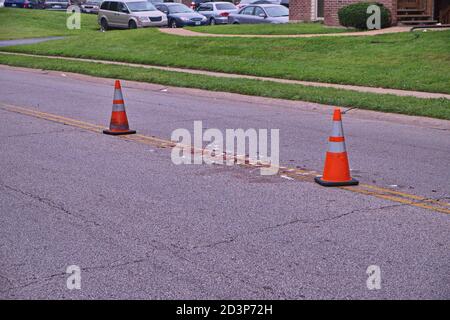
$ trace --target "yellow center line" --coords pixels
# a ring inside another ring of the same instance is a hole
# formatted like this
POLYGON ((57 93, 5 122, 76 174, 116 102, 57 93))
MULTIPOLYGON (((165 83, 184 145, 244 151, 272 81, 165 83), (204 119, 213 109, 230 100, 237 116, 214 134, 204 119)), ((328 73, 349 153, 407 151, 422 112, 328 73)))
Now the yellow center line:
POLYGON ((418 201, 427 202, 443 206, 450 207, 450 203, 448 203, 429 198, 423 198, 423 197, 405 193, 403 192, 393 190, 379 187, 373 185, 363 184, 361 185, 364 186, 364 187, 382 192, 390 193, 391 194, 418 200, 418 201))
POLYGON ((411 196, 414 198, 418 198, 414 195, 408 194, 404 194, 404 197, 399 197, 362 189, 363 188, 339 187, 342 189, 348 190, 354 192, 372 196, 379 198, 396 202, 407 205, 418 207, 443 213, 450 214, 450 210, 446 208, 439 207, 438 205, 443 205, 443 203, 432 203, 437 205, 435 206, 423 203, 429 198, 417 197, 421 199, 413 200, 407 198, 407 196, 411 196))
MULTIPOLYGON (((367 184, 361 184, 357 186, 345 187, 338 187, 338 189, 371 196, 378 198, 395 202, 402 204, 443 213, 450 214, 450 203, 389 189, 367 184)), ((51 121, 90 131, 97 133, 102 133, 103 126, 40 111, 8 104, 0 103, 0 109, 51 121)), ((129 135, 117 136, 121 139, 163 148, 171 148, 177 145, 175 142, 155 137, 152 137, 139 134, 129 135)), ((313 182, 313 179, 318 173, 314 171, 278 166, 279 171, 278 175, 282 176, 285 175, 296 180, 313 182)), ((241 166, 257 168, 268 164, 258 164, 258 162, 250 159, 228 154, 224 154, 224 159, 233 159, 241 166)), ((211 150, 190 148, 193 153, 200 153, 207 156, 211 156, 211 150)))

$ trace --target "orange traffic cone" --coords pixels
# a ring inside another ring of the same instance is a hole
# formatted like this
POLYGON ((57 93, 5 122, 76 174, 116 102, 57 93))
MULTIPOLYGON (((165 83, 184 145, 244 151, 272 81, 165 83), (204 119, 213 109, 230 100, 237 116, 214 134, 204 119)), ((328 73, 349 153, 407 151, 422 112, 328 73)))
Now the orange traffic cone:
POLYGON ((334 111, 333 120, 333 127, 331 136, 329 138, 329 144, 324 167, 323 176, 315 178, 315 181, 322 186, 340 186, 357 185, 359 182, 351 177, 345 143, 340 109, 336 108, 334 111))
POLYGON ((104 134, 116 135, 120 135, 133 134, 137 132, 134 130, 130 130, 126 113, 125 108, 121 87, 120 80, 115 80, 115 86, 113 103, 111 120, 109 129, 102 130, 104 134))

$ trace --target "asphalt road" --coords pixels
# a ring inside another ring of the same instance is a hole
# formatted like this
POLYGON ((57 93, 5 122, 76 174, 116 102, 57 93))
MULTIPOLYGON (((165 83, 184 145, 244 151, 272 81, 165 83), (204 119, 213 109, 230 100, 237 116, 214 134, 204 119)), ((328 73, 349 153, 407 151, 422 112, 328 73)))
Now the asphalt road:
MULTIPOLYGON (((0 298, 57 298, 233 299, 396 298, 449 298, 449 214, 338 189, 324 188, 310 182, 285 179, 279 176, 262 177, 256 169, 213 165, 173 165, 170 159, 170 151, 0 109, 0 298), (81 290, 67 290, 65 270, 70 264, 81 267, 81 290), (368 290, 366 270, 370 264, 381 268, 381 290, 368 290)), ((284 165, 321 171, 331 124, 331 108, 312 104, 172 88, 126 82, 124 92, 130 126, 142 134, 168 139, 175 128, 192 129, 194 120, 203 120, 204 128, 280 128, 280 157, 284 165)), ((450 195, 450 128, 448 122, 378 114, 353 110, 344 115, 344 126, 353 176, 365 183, 448 202, 450 195)), ((51 72, 29 72, 0 66, 0 102, 107 126, 111 111, 112 81, 51 72)))

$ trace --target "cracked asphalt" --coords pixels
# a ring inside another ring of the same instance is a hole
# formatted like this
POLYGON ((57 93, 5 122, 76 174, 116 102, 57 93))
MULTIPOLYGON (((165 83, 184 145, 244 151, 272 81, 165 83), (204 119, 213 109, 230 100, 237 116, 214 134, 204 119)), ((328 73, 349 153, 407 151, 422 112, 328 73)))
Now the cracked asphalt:
MULTIPOLYGON (((199 165, 177 166, 170 162, 170 150, 123 140, 0 109, 0 298, 7 299, 410 299, 449 299, 449 218, 446 214, 342 190, 322 187, 307 181, 291 181, 278 176, 262 177, 256 168, 199 165), (67 290, 65 269, 71 264, 81 267, 81 290, 67 290), (366 269, 370 265, 380 265, 382 284, 381 290, 368 290, 366 269)), ((280 128, 280 157, 283 164, 320 171, 331 126, 331 108, 308 103, 274 100, 124 82, 124 96, 131 127, 142 134, 168 139, 175 128, 192 129, 194 120, 201 120, 207 128, 280 128)), ((397 190, 435 199, 449 199, 450 127, 447 122, 397 116, 385 116, 354 110, 343 116, 352 174, 363 182, 383 187, 395 185, 397 190)), ((0 67, 0 103, 12 104, 106 126, 111 112, 112 81, 52 72, 30 71, 0 67)))

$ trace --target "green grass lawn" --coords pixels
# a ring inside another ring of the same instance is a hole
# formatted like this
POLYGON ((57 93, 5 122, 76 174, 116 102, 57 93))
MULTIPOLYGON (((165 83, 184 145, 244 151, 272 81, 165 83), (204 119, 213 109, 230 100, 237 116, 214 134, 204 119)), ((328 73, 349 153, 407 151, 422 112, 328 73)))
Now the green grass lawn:
POLYGON ((66 26, 66 20, 69 15, 64 12, 55 12, 43 10, 34 10, 10 8, 0 8, 0 40, 54 36, 77 35, 98 29, 97 16, 95 15, 82 14, 81 23, 82 30, 69 30, 66 26))
POLYGON ((204 89, 214 91, 220 91, 283 99, 308 101, 331 105, 347 107, 357 107, 363 109, 431 117, 450 120, 450 99, 422 99, 411 97, 401 97, 392 95, 364 93, 330 88, 321 88, 248 79, 232 79, 168 71, 147 69, 135 67, 102 64, 89 62, 69 61, 47 58, 10 55, 0 54, 0 64, 8 65, 78 73, 108 78, 132 80, 166 85, 204 89))
POLYGON ((67 39, 32 45, 2 48, 4 50, 39 54, 60 55, 182 67, 263 76, 334 83, 363 85, 368 86, 450 93, 450 72, 444 72, 450 69, 450 31, 420 33, 417 39, 410 33, 404 33, 367 37, 326 37, 302 39, 224 38, 183 37, 164 34, 155 29, 140 29, 135 30, 88 33, 67 39))
POLYGON ((339 28, 328 27, 318 23, 290 23, 286 24, 258 24, 236 25, 217 25, 213 26, 191 27, 185 28, 197 32, 216 34, 235 34, 258 35, 285 35, 308 34, 325 34, 330 33, 353 32, 353 29, 339 28))

